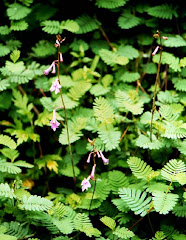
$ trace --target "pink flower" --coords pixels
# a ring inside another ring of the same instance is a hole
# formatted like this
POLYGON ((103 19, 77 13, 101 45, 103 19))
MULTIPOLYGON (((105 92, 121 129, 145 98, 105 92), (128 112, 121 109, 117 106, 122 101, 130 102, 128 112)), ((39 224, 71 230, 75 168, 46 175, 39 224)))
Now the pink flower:
POLYGON ((91 178, 89 179, 94 179, 95 172, 96 166, 96 164, 94 164, 92 168, 92 169, 91 173, 89 177, 91 178))
POLYGON ((61 52, 59 52, 60 62, 63 62, 63 57, 61 52))
POLYGON ((153 56, 158 52, 159 46, 157 46, 153 52, 152 55, 153 56))
POLYGON ((87 159, 87 163, 90 163, 90 159, 93 152, 90 152, 87 159))
POLYGON ((55 60, 50 66, 48 69, 44 70, 44 75, 48 75, 51 70, 52 68, 52 71, 53 75, 56 71, 55 66, 55 60))
POLYGON ((61 86, 59 83, 58 79, 56 79, 56 80, 52 82, 52 85, 50 89, 51 92, 55 91, 55 95, 56 94, 60 92, 59 88, 60 90, 61 86))
POLYGON ((88 190, 89 187, 90 189, 91 185, 89 181, 90 179, 90 175, 87 179, 85 177, 81 184, 82 188, 82 191, 87 190, 88 190))
POLYGON ((56 131, 57 127, 58 128, 60 124, 56 119, 55 112, 55 108, 53 111, 53 118, 50 122, 51 127, 53 131, 56 131))
POLYGON ((104 164, 107 165, 109 163, 109 159, 105 158, 102 152, 103 151, 98 151, 97 153, 98 157, 101 157, 102 159, 104 164))

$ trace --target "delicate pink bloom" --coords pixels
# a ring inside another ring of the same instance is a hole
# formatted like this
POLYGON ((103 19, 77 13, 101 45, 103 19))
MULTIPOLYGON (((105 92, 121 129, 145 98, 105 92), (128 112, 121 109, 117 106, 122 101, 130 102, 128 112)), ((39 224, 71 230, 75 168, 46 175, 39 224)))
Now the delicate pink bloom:
POLYGON ((109 162, 109 159, 105 158, 102 152, 103 151, 99 151, 97 152, 98 157, 101 157, 103 161, 103 162, 106 166, 109 162), (99 152, 99 156, 98 153, 98 152, 99 152))
POLYGON ((60 62, 63 62, 63 57, 61 52, 59 52, 60 62))
POLYGON ((44 75, 48 75, 52 68, 52 73, 55 73, 56 72, 55 67, 55 60, 50 66, 48 69, 44 70, 44 75))
POLYGON ((94 164, 92 168, 91 174, 90 175, 90 179, 94 179, 95 172, 96 166, 96 164, 94 164))
POLYGON ((153 56, 158 52, 159 46, 157 46, 153 52, 152 54, 153 56))
POLYGON ((87 190, 88 190, 89 187, 90 189, 91 185, 89 181, 90 179, 90 175, 87 179, 85 177, 81 184, 82 188, 82 191, 87 190))
POLYGON ((61 84, 60 86, 59 82, 57 78, 56 80, 52 82, 52 85, 50 89, 51 92, 55 91, 55 95, 56 94, 60 92, 61 84))
POLYGON ((90 163, 90 159, 93 152, 90 152, 87 159, 87 163, 90 163))
POLYGON ((56 42, 54 45, 56 48, 59 47, 60 47, 60 43, 57 39, 56 42))
POLYGON ((55 130, 59 127, 60 123, 56 120, 55 109, 53 111, 53 118, 50 122, 51 127, 53 131, 57 131, 55 130))

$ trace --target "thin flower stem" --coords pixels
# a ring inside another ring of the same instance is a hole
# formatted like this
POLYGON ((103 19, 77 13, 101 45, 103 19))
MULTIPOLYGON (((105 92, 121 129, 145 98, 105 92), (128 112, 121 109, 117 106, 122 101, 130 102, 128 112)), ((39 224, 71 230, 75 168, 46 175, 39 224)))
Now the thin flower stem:
POLYGON ((150 132, 150 140, 152 143, 152 129, 153 119, 155 111, 156 108, 155 103, 157 92, 157 88, 159 80, 160 66, 161 66, 162 50, 161 35, 159 35, 160 41, 160 57, 158 65, 157 74, 156 73, 155 88, 153 98, 152 111, 151 109, 152 113, 151 117, 150 132))
POLYGON ((99 25, 99 30, 100 30, 102 34, 105 38, 107 42, 114 52, 116 52, 116 49, 110 41, 108 37, 102 27, 99 25))
MULTIPOLYGON (((76 180, 75 173, 73 158, 71 146, 69 132, 68 121, 67 117, 67 113, 63 97, 62 88, 60 90, 60 94, 62 102, 63 108, 64 108, 65 118, 66 127, 67 133, 67 137, 69 149, 71 162, 73 174, 73 175, 74 184, 76 180)), ((61 86, 60 80, 59 73, 59 62, 60 64, 59 57, 59 46, 58 48, 58 56, 57 71, 58 80, 61 86)))

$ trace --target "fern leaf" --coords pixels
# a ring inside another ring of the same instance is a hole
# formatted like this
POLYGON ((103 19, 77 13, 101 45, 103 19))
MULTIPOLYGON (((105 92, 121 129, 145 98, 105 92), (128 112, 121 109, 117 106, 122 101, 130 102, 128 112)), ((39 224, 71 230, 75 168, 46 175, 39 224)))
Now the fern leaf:
POLYGON ((9 234, 10 235, 18 238, 19 239, 23 239, 28 235, 29 231, 29 225, 21 224, 18 222, 14 222, 12 221, 8 223, 7 222, 3 223, 3 227, 4 226, 6 227, 6 231, 5 234, 9 234))
POLYGON ((109 125, 109 127, 107 124, 107 127, 103 127, 105 126, 99 128, 98 133, 100 139, 102 140, 105 145, 105 150, 107 151, 111 151, 112 149, 116 149, 119 145, 119 141, 121 134, 119 130, 118 132, 118 129, 113 127, 109 125))
POLYGON ((79 29, 79 25, 75 21, 71 20, 67 19, 69 20, 63 21, 61 23, 60 28, 67 30, 74 33, 75 31, 76 33, 79 29))
POLYGON ((176 89, 177 90, 186 92, 186 79, 174 78, 172 80, 174 84, 174 86, 176 89))
POLYGON ((18 238, 13 236, 8 235, 6 234, 0 233, 0 239, 3 240, 18 240, 18 238))
POLYGON ((151 142, 150 139, 150 138, 144 135, 140 135, 136 140, 136 144, 137 146, 142 148, 145 149, 159 149, 165 146, 164 145, 164 144, 155 137, 155 135, 153 135, 153 138, 151 142))
POLYGON ((115 235, 119 238, 123 239, 127 239, 132 238, 135 234, 131 231, 128 229, 124 227, 117 227, 115 231, 112 233, 115 235))
POLYGON ((77 22, 79 26, 79 30, 75 33, 80 34, 81 34, 93 31, 97 29, 98 29, 98 21, 92 18, 86 14, 84 14, 80 16, 75 20, 77 22))
POLYGON ((122 199, 113 199, 112 201, 113 203, 117 208, 120 212, 128 213, 129 209, 130 210, 128 206, 126 204, 122 199))
POLYGON ((152 193, 153 197, 153 201, 155 210, 161 214, 168 214, 173 208, 176 204, 178 200, 179 196, 177 194, 167 193, 167 194, 163 192, 159 191, 156 191, 152 193))
POLYGON ((38 43, 36 43, 35 47, 32 47, 33 54, 38 57, 46 57, 52 55, 56 53, 56 49, 53 46, 53 44, 45 40, 43 40, 39 41, 38 43))
POLYGON ((172 213, 176 215, 174 216, 186 218, 186 205, 182 205, 182 206, 177 205, 173 208, 172 213))
POLYGON ((114 115, 112 107, 105 98, 101 97, 96 97, 98 98, 95 98, 93 109, 94 109, 94 115, 97 119, 97 120, 102 122, 103 123, 107 124, 108 123, 112 123, 114 119, 114 115))
POLYGON ((7 35, 11 32, 10 28, 6 25, 4 26, 0 26, 0 34, 3 35, 7 35))
POLYGON ((112 230, 114 230, 116 225, 116 224, 115 220, 109 217, 105 216, 100 219, 101 222, 112 230))
POLYGON ((147 13, 152 16, 159 18, 166 19, 172 19, 173 16, 178 17, 178 13, 177 15, 176 9, 175 9, 169 4, 164 4, 162 5, 161 5, 149 8, 148 10, 147 8, 147 13))
POLYGON ((162 105, 159 110, 159 112, 163 118, 170 122, 177 120, 178 116, 179 118, 180 112, 175 112, 175 110, 169 105, 162 105))
POLYGON ((15 63, 19 58, 20 56, 20 51, 18 50, 14 50, 10 55, 11 60, 15 63))
POLYGON ((119 7, 124 6, 128 0, 96 0, 96 5, 100 8, 104 8, 111 9, 119 7))
POLYGON ((10 83, 8 79, 1 80, 0 78, 0 91, 3 91, 7 89, 10 85, 10 83))
POLYGON ((45 211, 49 209, 53 206, 53 203, 49 200, 45 198, 39 197, 41 196, 32 195, 27 199, 26 195, 24 195, 22 201, 23 201, 21 205, 20 203, 20 207, 23 209, 31 211, 45 211))
POLYGON ((178 182, 182 185, 186 184, 186 167, 184 163, 180 160, 172 159, 162 168, 161 173, 162 177, 168 181, 173 182, 178 182))
POLYGON ((166 122, 165 130, 163 134, 162 133, 162 137, 165 137, 169 139, 178 139, 185 138, 186 136, 186 129, 185 124, 184 124, 180 121, 175 121, 173 122, 166 122))
POLYGON ((100 96, 104 95, 110 91, 110 88, 106 88, 102 85, 100 84, 96 84, 90 89, 90 93, 95 96, 100 96))
POLYGON ((23 31, 27 29, 28 27, 28 23, 27 22, 23 20, 18 20, 20 21, 12 21, 11 23, 10 30, 17 31, 23 31))
POLYGON ((50 34, 56 34, 60 33, 61 35, 62 31, 62 28, 61 30, 59 21, 51 20, 46 20, 42 22, 41 25, 42 26, 43 26, 42 30, 50 34))
POLYGON ((73 227, 72 220, 67 217, 68 218, 66 218, 60 220, 54 219, 53 221, 54 225, 58 228, 60 232, 64 234, 68 234, 72 233, 73 229, 73 227))
POLYGON ((180 35, 177 35, 173 36, 169 36, 168 39, 163 41, 163 45, 167 47, 184 47, 186 46, 186 42, 180 35))
POLYGON ((11 160, 11 162, 15 162, 13 161, 19 156, 19 152, 16 150, 14 149, 4 148, 0 150, 3 155, 11 160))
POLYGON ((141 18, 137 17, 133 15, 129 12, 127 12, 127 11, 123 13, 118 19, 118 24, 120 28, 125 29, 129 29, 134 27, 140 24, 141 24, 141 18))
POLYGON ((8 136, 6 135, 2 135, 1 133, 0 138, 0 144, 2 144, 10 148, 11 149, 15 149, 17 146, 14 140, 12 139, 8 136))
POLYGON ((124 57, 126 56, 121 56, 115 52, 110 51, 106 49, 101 49, 99 52, 99 54, 101 58, 107 65, 114 66, 116 64, 122 65, 126 65, 129 61, 128 58, 124 57))
POLYGON ((12 3, 14 4, 10 4, 7 10, 7 14, 10 20, 18 20, 22 19, 28 15, 31 11, 31 9, 26 7, 22 5, 17 3, 12 3))
POLYGON ((10 49, 6 46, 2 44, 0 44, 0 57, 2 57, 8 55, 10 53, 10 49))
POLYGON ((118 193, 118 189, 121 187, 127 187, 129 184, 127 177, 122 172, 117 170, 113 170, 113 171, 108 173, 108 176, 110 187, 114 194, 117 194, 118 193))
MULTIPOLYGON (((79 104, 79 102, 72 100, 67 94, 63 94, 63 98, 66 110, 67 109, 72 109, 78 106, 79 104)), ((57 108, 57 106, 62 106, 61 101, 61 97, 59 96, 54 103, 54 104, 57 108)))
POLYGON ((168 239, 172 239, 172 235, 179 233, 173 226, 162 225, 161 227, 161 231, 163 231, 163 232, 167 238, 168 239))
POLYGON ((154 172, 150 166, 145 162, 139 158, 135 157, 130 157, 127 161, 128 164, 134 176, 135 176, 140 179, 144 179, 148 181, 151 180, 152 175, 153 177, 154 172))
POLYGON ((7 198, 11 198, 11 199, 16 197, 14 193, 14 190, 10 188, 8 184, 6 183, 1 183, 0 186, 0 196, 7 197, 7 198))
POLYGON ((151 197, 147 197, 147 193, 145 192, 142 193, 140 190, 138 190, 127 188, 123 188, 119 189, 119 195, 121 198, 136 215, 140 214, 141 216, 145 216, 148 212, 150 208, 151 197))
POLYGON ((69 93, 67 94, 71 99, 75 101, 79 101, 80 98, 85 95, 86 92, 91 88, 91 84, 87 82, 83 81, 78 81, 78 82, 73 85, 75 86, 73 86, 69 89, 69 93))
POLYGON ((131 60, 133 60, 133 59, 138 57, 139 55, 139 51, 132 46, 130 45, 120 45, 118 48, 118 49, 117 53, 122 56, 124 56, 131 60))
POLYGON ((125 72, 127 73, 122 74, 120 78, 123 82, 128 82, 129 83, 134 82, 140 78, 140 77, 139 73, 125 72))
POLYGON ((96 183, 96 186, 95 193, 98 197, 99 195, 99 201, 101 202, 107 198, 109 194, 111 189, 109 184, 108 181, 104 180, 98 179, 96 183))
POLYGON ((6 162, 6 160, 4 160, 0 159, 0 172, 3 172, 12 174, 16 174, 21 173, 21 169, 14 164, 15 163, 10 162, 6 162))
MULTIPOLYGON (((67 164, 61 169, 59 169, 59 172, 63 175, 69 177, 73 177, 72 165, 71 164, 67 164)), ((80 171, 79 168, 76 166, 74 166, 74 170, 76 178, 80 173, 80 171)), ((67 146, 67 143, 66 144, 67 146)), ((69 160, 70 162, 70 159, 69 160)))

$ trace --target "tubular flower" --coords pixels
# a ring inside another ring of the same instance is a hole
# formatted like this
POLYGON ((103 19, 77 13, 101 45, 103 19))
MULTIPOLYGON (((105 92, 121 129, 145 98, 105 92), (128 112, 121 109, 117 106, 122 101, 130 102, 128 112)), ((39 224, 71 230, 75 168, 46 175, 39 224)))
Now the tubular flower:
POLYGON ((90 175, 87 179, 85 177, 81 184, 82 188, 82 191, 87 190, 88 190, 89 187, 90 189, 91 185, 89 181, 90 179, 90 175))
POLYGON ((109 162, 109 159, 105 158, 102 152, 103 151, 98 151, 97 154, 99 158, 101 157, 103 161, 103 162, 106 166, 109 162))
POLYGON ((55 60, 50 66, 48 69, 44 70, 44 75, 48 75, 52 68, 52 72, 54 75, 56 71, 55 66, 55 60))
POLYGON ((159 46, 157 46, 153 52, 152 55, 153 56, 158 52, 159 46))
POLYGON ((58 128, 60 124, 56 119, 55 112, 55 108, 53 111, 53 118, 50 122, 51 127, 53 131, 56 131, 57 127, 58 128))
POLYGON ((59 56, 60 62, 63 62, 63 57, 61 52, 59 52, 59 56))
POLYGON ((90 163, 90 159, 93 152, 90 152, 87 159, 87 163, 90 163))
POLYGON ((61 84, 60 86, 59 82, 57 78, 56 80, 52 82, 52 85, 50 89, 51 92, 55 91, 55 95, 56 94, 60 92, 61 84))
POLYGON ((94 178, 96 166, 96 164, 94 164, 92 168, 92 170, 90 176, 89 175, 90 179, 92 179, 93 181, 94 178))

